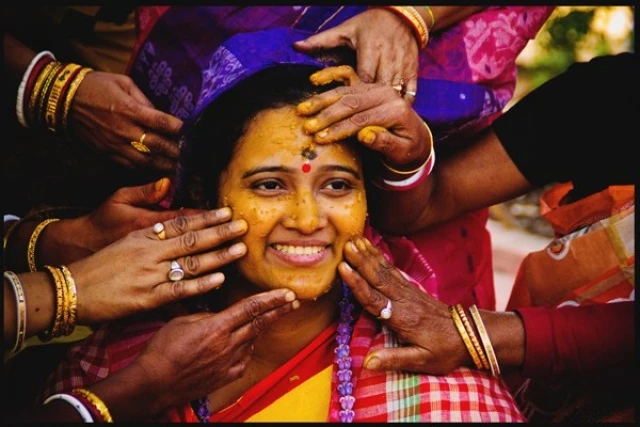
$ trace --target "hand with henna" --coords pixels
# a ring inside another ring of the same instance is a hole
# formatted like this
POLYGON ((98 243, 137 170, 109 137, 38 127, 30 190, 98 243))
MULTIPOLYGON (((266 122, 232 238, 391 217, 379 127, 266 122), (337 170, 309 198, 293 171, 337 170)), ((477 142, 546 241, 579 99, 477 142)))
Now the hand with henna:
POLYGON ((424 122, 406 101, 392 87, 378 83, 366 83, 360 80, 352 68, 344 65, 322 69, 310 77, 312 83, 319 86, 335 81, 343 82, 345 85, 314 96, 297 105, 298 114, 309 118, 304 124, 305 131, 313 135, 315 143, 322 144, 336 142, 355 135, 362 144, 384 155, 388 164, 404 170, 414 169, 424 163, 431 151, 432 141, 431 133, 424 122))
MULTIPOLYGON (((402 370, 437 375, 444 375, 461 366, 474 367, 473 363, 449 313, 448 306, 434 298, 407 280, 399 270, 389 263, 378 249, 365 238, 360 237, 345 245, 344 253, 345 259, 339 266, 339 273, 356 298, 371 315, 378 317, 389 300, 391 304, 391 316, 384 323, 397 334, 401 347, 380 349, 367 355, 364 362, 365 368, 375 370, 402 370)), ((512 312, 495 312, 479 310, 493 345, 497 358, 501 365, 522 366, 524 359, 525 334, 523 325, 518 315, 512 312)))
POLYGON ((116 163, 132 169, 140 167, 167 174, 174 172, 179 152, 176 138, 182 125, 182 120, 154 108, 152 104, 128 76, 104 72, 95 71, 88 73, 80 85, 71 105, 68 124, 71 135, 83 142, 96 151, 110 157, 116 163), (150 152, 139 152, 130 142, 141 140, 150 152))

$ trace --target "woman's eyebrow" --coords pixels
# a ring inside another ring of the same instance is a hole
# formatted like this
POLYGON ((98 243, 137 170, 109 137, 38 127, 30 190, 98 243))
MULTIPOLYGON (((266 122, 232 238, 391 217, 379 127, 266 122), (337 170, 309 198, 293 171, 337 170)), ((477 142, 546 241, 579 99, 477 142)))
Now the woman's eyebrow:
POLYGON ((320 168, 321 171, 339 171, 348 173, 352 174, 355 178, 359 180, 361 179, 361 174, 355 169, 347 166, 341 165, 336 165, 325 165, 321 167, 320 168))
POLYGON ((292 169, 284 166, 264 166, 262 167, 258 167, 250 170, 243 173, 242 178, 246 178, 251 176, 257 174, 265 172, 279 172, 292 173, 292 169))

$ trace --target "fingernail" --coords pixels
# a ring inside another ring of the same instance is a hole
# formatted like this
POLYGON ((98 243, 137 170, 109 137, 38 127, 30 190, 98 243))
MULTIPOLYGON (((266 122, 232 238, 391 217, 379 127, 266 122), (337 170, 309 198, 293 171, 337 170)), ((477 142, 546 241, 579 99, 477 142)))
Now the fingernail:
POLYGON ((377 357, 373 356, 366 360, 364 364, 366 369, 372 369, 370 370, 378 369, 381 365, 381 360, 377 357))
POLYGON ((346 262, 343 261, 342 263, 345 269, 347 269, 349 271, 353 271, 353 270, 350 265, 346 262))
POLYGON ((243 243, 236 243, 229 248, 229 253, 232 255, 240 255, 245 253, 246 249, 246 245, 243 243))
POLYGON ((356 241, 356 245, 358 249, 364 252, 366 251, 366 247, 365 244, 361 238, 358 238, 356 241))
POLYGON ((298 309, 300 306, 300 302, 297 300, 292 302, 292 308, 294 309, 298 309))
POLYGON ((303 102, 298 105, 298 109, 299 111, 303 111, 305 112, 310 110, 312 106, 311 102, 307 101, 306 101, 304 102, 303 102))
POLYGON ((292 291, 287 291, 285 295, 285 300, 288 302, 294 301, 296 298, 296 296, 294 292, 292 291))
POLYGON ((231 215, 231 209, 227 207, 223 207, 225 208, 218 209, 217 212, 217 217, 220 219, 225 219, 230 217, 231 215))
POLYGON ((168 180, 168 178, 162 178, 155 182, 155 191, 159 192, 164 188, 165 184, 168 180))
POLYGON ((327 130, 323 130, 319 132, 318 131, 317 136, 318 138, 323 139, 327 137, 329 133, 327 130))
POLYGON ((223 283, 225 278, 224 274, 220 272, 216 272, 210 276, 210 281, 219 285, 223 283))
POLYGON ((233 221, 230 225, 230 230, 234 232, 237 232, 246 230, 247 226, 247 225, 246 221, 242 220, 235 220, 237 221, 233 221))
MULTIPOLYGON (((318 120, 314 118, 314 119, 307 120, 304 124, 304 128, 308 130, 309 131, 314 131, 318 124, 318 120)), ((302 104, 306 104, 309 105, 308 101, 302 104)))
POLYGON ((352 251, 357 252, 355 253, 359 252, 357 247, 356 246, 353 241, 349 241, 348 243, 349 247, 352 251))

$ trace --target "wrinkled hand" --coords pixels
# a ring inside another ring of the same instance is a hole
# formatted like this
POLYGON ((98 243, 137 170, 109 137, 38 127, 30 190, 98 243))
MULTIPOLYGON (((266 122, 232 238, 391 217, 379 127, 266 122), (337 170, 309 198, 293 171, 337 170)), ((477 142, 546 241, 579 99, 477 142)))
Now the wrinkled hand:
POLYGON ((339 267, 339 273, 366 311, 377 318, 389 299, 392 304, 392 316, 387 320, 380 320, 397 334, 399 341, 404 346, 396 348, 387 348, 370 353, 365 359, 365 368, 374 369, 372 362, 379 362, 375 370, 402 370, 439 375, 445 374, 469 362, 463 342, 459 335, 446 305, 427 294, 408 281, 402 274, 385 259, 381 252, 366 239, 361 237, 345 245, 344 255, 348 263, 342 262, 339 267))
POLYGON ((379 8, 371 8, 357 15, 335 27, 319 33, 294 44, 294 48, 306 53, 312 53, 341 46, 347 46, 356 51, 357 61, 357 74, 366 83, 376 82, 391 86, 400 84, 402 78, 407 85, 407 90, 416 91, 417 87, 418 65, 418 54, 419 48, 412 29, 397 15, 391 11, 379 8))
POLYGON ((299 306, 292 291, 284 289, 277 289, 249 297, 218 313, 198 313, 173 319, 158 331, 151 339, 134 363, 142 367, 147 373, 151 389, 156 396, 153 400, 156 406, 153 412, 157 413, 166 408, 176 406, 203 396, 239 378, 243 373, 251 358, 254 339, 266 329, 270 323, 299 306))
POLYGON ((77 315, 79 324, 89 324, 123 317, 135 313, 152 309, 177 300, 205 293, 219 286, 224 280, 224 274, 214 271, 244 255, 247 247, 241 242, 228 246, 220 247, 245 233, 248 226, 245 220, 230 221, 232 212, 228 207, 187 216, 181 215, 164 223, 166 239, 162 241, 151 227, 131 232, 125 237, 99 251, 68 266, 76 282, 78 301, 77 315), (183 280, 172 282, 168 278, 172 260, 177 261, 186 274, 183 280))
POLYGON ((71 106, 68 124, 71 134, 98 152, 107 155, 118 164, 131 168, 142 167, 166 173, 174 172, 179 152, 178 144, 175 139, 182 125, 182 120, 155 109, 152 104, 129 77, 124 75, 94 71, 86 75, 79 87, 71 106), (138 141, 145 132, 144 144, 150 149, 150 153, 139 153, 129 142, 138 141))
POLYGON ((335 142, 356 135, 360 142, 372 149, 381 152, 389 163, 396 165, 411 165, 423 163, 427 158, 431 149, 431 134, 422 120, 409 104, 391 87, 377 83, 365 83, 359 80, 351 66, 327 67, 315 73, 310 78, 314 85, 322 85, 335 81, 344 82, 347 86, 339 87, 311 97, 297 106, 298 114, 310 118, 304 122, 304 130, 314 136, 314 141, 320 144, 335 142))
POLYGON ((151 226, 156 223, 175 218, 178 214, 187 215, 204 212, 204 209, 154 210, 156 206, 167 194, 170 188, 170 181, 167 177, 142 186, 128 187, 121 188, 112 195, 94 211, 84 216, 71 220, 78 223, 72 225, 74 229, 74 241, 83 242, 83 247, 78 249, 79 253, 73 260, 89 255, 125 236, 132 231, 151 226))

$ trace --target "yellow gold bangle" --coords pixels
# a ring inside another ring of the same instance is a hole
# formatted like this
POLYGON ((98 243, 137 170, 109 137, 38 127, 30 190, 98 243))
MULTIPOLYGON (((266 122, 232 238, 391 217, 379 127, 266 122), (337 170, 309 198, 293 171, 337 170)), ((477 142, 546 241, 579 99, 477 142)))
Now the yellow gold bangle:
POLYGON ((430 18, 431 22, 431 27, 428 29, 430 30, 434 28, 435 24, 435 17, 431 7, 427 6, 424 6, 425 9, 430 18))
POLYGON ((30 95, 27 114, 28 114, 28 120, 31 124, 35 122, 35 118, 36 106, 40 92, 45 81, 51 71, 57 63, 56 61, 52 61, 45 66, 38 76, 34 84, 32 91, 30 95))
POLYGON ((62 119, 62 127, 63 131, 66 131, 68 123, 68 117, 71 105, 79 86, 87 74, 94 70, 90 68, 83 68, 76 76, 71 83, 68 91, 65 97, 64 104, 62 119))
POLYGON ((480 341, 481 341, 488 359, 491 370, 492 375, 496 376, 500 375, 500 369, 495 352, 490 339, 476 305, 469 306, 469 311, 472 318, 480 336, 480 341))
POLYGON ((13 288, 15 295, 17 304, 16 309, 17 312, 16 339, 14 346, 11 351, 12 354, 19 352, 23 347, 25 339, 27 326, 27 322, 26 301, 24 291, 21 282, 16 274, 11 271, 5 271, 4 276, 10 283, 13 288))
POLYGON ((452 318, 459 333, 473 361, 473 362, 478 369, 482 369, 483 367, 478 355, 470 339, 459 315, 458 312, 454 306, 449 306, 449 310, 452 318))
POLYGON ((490 370, 490 366, 487 359, 483 349, 480 344, 478 340, 475 332, 469 321, 463 308, 461 304, 457 304, 453 307, 455 307, 470 338, 470 340, 479 357, 482 367, 478 369, 490 370))
POLYGON ((103 419, 103 421, 109 423, 113 423, 113 419, 107 407, 101 399, 93 393, 86 389, 82 388, 77 388, 72 390, 72 394, 77 394, 82 396, 91 403, 103 419))
POLYGON ((64 277, 58 268, 47 265, 43 266, 50 274, 54 281, 55 287, 55 310, 54 321, 50 331, 43 331, 39 336, 42 341, 46 342, 51 340, 52 338, 60 336, 62 327, 65 307, 65 286, 64 277))
POLYGON ((39 124, 45 125, 45 109, 49 93, 51 91, 54 80, 59 73, 63 66, 60 62, 56 62, 53 68, 47 77, 38 96, 38 102, 36 106, 35 117, 36 123, 41 123, 39 124))
POLYGON ((56 218, 51 218, 43 221, 38 224, 32 233, 30 239, 28 243, 27 254, 27 260, 30 271, 33 272, 37 271, 36 263, 35 258, 36 244, 39 237, 44 228, 51 223, 60 220, 56 218))
POLYGON ((66 336, 72 334, 76 326, 77 310, 77 288, 69 268, 63 265, 59 267, 63 274, 67 288, 67 304, 65 307, 68 313, 68 319, 62 332, 66 336))
POLYGON ((46 125, 51 132, 56 132, 57 113, 60 103, 60 96, 64 87, 65 87, 69 80, 81 66, 77 64, 70 63, 70 64, 65 65, 53 82, 53 86, 47 100, 47 105, 45 117, 46 125))
POLYGON ((413 30, 420 49, 426 47, 428 40, 428 28, 423 18, 415 8, 410 6, 378 6, 380 7, 394 12, 404 18, 405 21, 410 24, 413 30))

